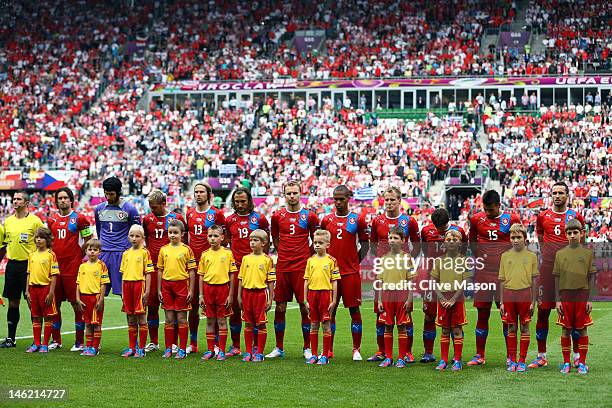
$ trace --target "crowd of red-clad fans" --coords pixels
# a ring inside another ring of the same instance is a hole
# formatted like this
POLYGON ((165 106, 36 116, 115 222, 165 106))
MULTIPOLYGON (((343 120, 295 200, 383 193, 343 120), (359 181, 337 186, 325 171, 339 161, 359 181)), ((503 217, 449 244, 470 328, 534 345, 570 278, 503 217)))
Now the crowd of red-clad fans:
MULTIPOLYGON (((599 61, 603 68, 609 61, 610 24, 598 12, 610 4, 586 0, 578 8, 566 3, 531 2, 527 15, 555 43, 542 58, 501 63, 494 55, 478 55, 483 31, 511 21, 517 13, 513 1, 459 0, 444 8, 437 2, 348 1, 323 4, 298 2, 176 1, 165 5, 134 1, 133 8, 88 0, 57 1, 17 3, 0 14, 0 169, 60 169, 77 171, 68 183, 78 191, 100 196, 100 180, 111 174, 119 176, 144 212, 147 203, 142 197, 154 188, 163 189, 179 208, 190 202, 184 192, 196 174, 205 174, 225 163, 236 163, 258 196, 279 196, 285 180, 298 177, 304 181, 304 195, 330 198, 333 187, 342 182, 354 190, 370 187, 375 193, 390 185, 398 186, 405 197, 422 204, 411 210, 424 222, 430 207, 429 185, 443 179, 448 168, 476 163, 488 165, 494 178, 500 178, 507 200, 522 207, 529 199, 545 196, 553 180, 565 179, 586 210, 592 230, 606 234, 610 224, 609 210, 601 198, 610 195, 610 110, 597 94, 584 106, 556 107, 543 111, 540 119, 512 114, 512 101, 475 100, 465 106, 480 116, 464 126, 433 115, 422 121, 381 120, 357 107, 339 109, 328 99, 314 105, 300 99, 289 104, 272 99, 259 103, 241 101, 204 110, 186 105, 178 112, 161 103, 144 112, 138 105, 149 83, 157 79, 201 79, 324 78, 513 73, 526 73, 552 59, 578 69, 577 61, 599 61), (320 52, 298 53, 290 41, 297 30, 320 29, 327 35, 320 52), (479 143, 477 126, 481 117, 490 143, 485 147, 479 143)), ((33 205, 44 219, 53 204, 48 195, 34 194, 33 205)), ((10 208, 6 193, 0 196, 0 214, 5 214, 10 208)), ((330 203, 313 202, 320 214, 331 211, 330 203)), ((280 203, 264 202, 263 211, 273 211, 280 203)))

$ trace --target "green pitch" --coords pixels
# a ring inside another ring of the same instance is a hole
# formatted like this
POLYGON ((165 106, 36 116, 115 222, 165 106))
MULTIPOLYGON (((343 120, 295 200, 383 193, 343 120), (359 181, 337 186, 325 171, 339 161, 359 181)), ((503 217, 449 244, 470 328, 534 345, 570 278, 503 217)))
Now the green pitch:
MULTIPOLYGON (((0 371, 3 376, 0 388, 64 388, 68 390, 68 400, 61 404, 76 407, 121 406, 163 407, 168 406, 309 406, 317 404, 332 406, 417 406, 429 407, 478 405, 483 406, 569 406, 573 404, 592 406, 609 406, 611 378, 609 348, 612 343, 612 303, 595 303, 593 315, 595 323, 589 333, 591 342, 588 359, 592 373, 581 377, 574 371, 568 376, 561 375, 556 368, 561 361, 558 327, 553 326, 549 338, 549 367, 521 374, 505 372, 505 351, 499 315, 492 313, 486 366, 465 369, 461 372, 435 372, 433 364, 416 363, 402 370, 394 368, 381 369, 372 363, 352 361, 350 324, 347 310, 339 310, 335 347, 335 357, 329 366, 305 366, 301 351, 302 343, 299 312, 295 307, 288 311, 285 344, 287 355, 284 359, 268 360, 262 363, 242 363, 236 356, 225 362, 200 362, 199 355, 190 355, 183 361, 161 359, 161 352, 150 353, 144 360, 124 359, 118 355, 127 343, 127 329, 125 317, 120 311, 121 301, 115 296, 106 301, 101 355, 91 358, 82 357, 68 350, 74 341, 74 334, 63 335, 64 348, 45 355, 24 353, 32 339, 18 339, 16 349, 0 350, 0 371)), ((365 359, 375 351, 375 328, 371 302, 366 302, 362 309, 364 324, 362 354, 365 359)), ((474 338, 475 310, 469 306, 463 360, 469 359, 475 353, 474 338)), ((414 303, 415 339, 413 351, 417 358, 422 352, 422 316, 420 303, 414 303)), ((18 336, 31 336, 28 308, 23 303, 18 336)), ((74 331, 70 306, 65 303, 62 309, 64 321, 63 331, 74 331)), ((270 323, 266 353, 275 345, 273 329, 270 323)), ((0 334, 5 335, 5 308, 0 308, 0 334)), ((200 349, 204 348, 204 324, 200 325, 200 349)), ((536 336, 532 333, 530 360, 534 354, 536 336)), ((26 406, 44 406, 48 401, 28 402, 26 406)), ((2 398, 0 406, 15 406, 14 402, 2 398)), ((439 357, 439 346, 436 340, 435 353, 439 357)), ((163 325, 160 329, 160 339, 163 343, 163 325)), ((268 317, 272 322, 273 312, 268 317)))

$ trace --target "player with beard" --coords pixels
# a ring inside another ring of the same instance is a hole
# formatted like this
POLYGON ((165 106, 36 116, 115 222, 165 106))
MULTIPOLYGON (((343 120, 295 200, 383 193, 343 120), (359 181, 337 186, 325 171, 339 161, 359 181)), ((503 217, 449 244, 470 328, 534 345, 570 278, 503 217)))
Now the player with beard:
POLYGON ((53 341, 49 346, 49 350, 61 348, 62 344, 61 335, 61 302, 66 300, 71 303, 75 316, 75 343, 71 351, 83 351, 85 323, 76 298, 77 280, 79 269, 83 259, 85 245, 93 236, 89 221, 84 215, 73 210, 74 194, 68 187, 62 187, 55 192, 55 201, 59 211, 51 216, 47 222, 53 236, 52 249, 56 255, 59 266, 60 275, 55 287, 55 298, 57 305, 57 313, 54 317, 52 328, 53 341), (78 243, 81 237, 83 241, 83 247, 78 243))
MULTIPOLYGON (((536 224, 536 232, 542 255, 542 262, 540 268, 538 309, 536 325, 536 338, 538 346, 538 357, 527 367, 532 368, 544 367, 548 365, 546 354, 547 348, 546 342, 548 334, 550 313, 555 307, 553 266, 557 252, 569 244, 565 231, 565 225, 572 219, 578 220, 584 228, 585 223, 582 215, 573 210, 568 208, 569 187, 563 182, 557 182, 552 187, 551 192, 553 207, 538 214, 536 224)), ((580 359, 577 341, 574 341, 574 366, 578 366, 580 359)), ((572 331, 572 336, 575 340, 579 337, 576 331, 572 331)))
MULTIPOLYGON (((198 265, 203 252, 210 248, 208 240, 208 229, 213 225, 218 225, 225 228, 225 218, 223 212, 217 208, 211 205, 213 199, 212 188, 206 182, 197 182, 194 187, 194 193, 195 207, 188 209, 186 218, 188 231, 188 242, 193 252, 198 265)), ((198 304, 199 300, 199 284, 196 284, 192 300, 192 308, 189 312, 188 317, 190 336, 190 344, 187 348, 187 354, 198 351, 197 341, 200 316, 199 313, 200 308, 198 304)))

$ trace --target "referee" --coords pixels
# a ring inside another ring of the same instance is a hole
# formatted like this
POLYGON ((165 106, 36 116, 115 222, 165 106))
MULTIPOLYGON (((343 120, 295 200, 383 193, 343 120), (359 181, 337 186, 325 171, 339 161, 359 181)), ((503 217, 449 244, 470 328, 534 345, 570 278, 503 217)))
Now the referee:
POLYGON ((7 254, 8 262, 6 267, 3 297, 10 299, 7 313, 8 337, 0 344, 0 348, 9 348, 16 347, 15 339, 17 326, 20 318, 20 300, 26 290, 28 260, 29 254, 35 251, 34 235, 37 229, 44 226, 42 222, 36 215, 29 213, 28 208, 30 201, 29 195, 23 191, 17 191, 13 197, 13 206, 15 210, 15 214, 5 219, 4 224, 4 238, 0 252, 0 262, 7 254))

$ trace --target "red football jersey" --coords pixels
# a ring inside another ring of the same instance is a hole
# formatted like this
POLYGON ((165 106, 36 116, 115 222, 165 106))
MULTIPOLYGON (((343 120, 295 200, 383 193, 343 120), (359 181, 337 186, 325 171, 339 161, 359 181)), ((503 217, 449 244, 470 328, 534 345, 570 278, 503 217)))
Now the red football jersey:
POLYGON ((351 212, 345 216, 339 216, 335 213, 327 214, 323 219, 321 223, 321 228, 325 229, 331 233, 331 241, 328 253, 336 259, 341 275, 355 274, 360 272, 360 263, 358 247, 357 246, 359 242, 368 241, 369 237, 368 228, 364 214, 358 214, 351 212))
MULTIPOLYGON (((150 213, 143 217, 142 223, 145 233, 145 240, 147 248, 150 253, 153 264, 157 267, 159 253, 162 247, 170 243, 169 238, 167 233, 169 220, 176 219, 186 225, 185 221, 182 215, 170 211, 166 216, 158 217, 151 213, 150 213)), ((183 241, 185 241, 185 236, 183 236, 183 241)))
POLYGON ((516 223, 522 223, 518 215, 506 212, 502 212, 498 217, 492 219, 487 217, 483 211, 474 215, 470 218, 469 241, 478 244, 476 256, 483 258, 487 266, 496 270, 498 269, 502 253, 511 248, 510 241, 510 233, 509 235, 510 226, 516 223))
POLYGON ((91 225, 88 219, 82 214, 72 211, 69 215, 63 216, 57 213, 48 218, 47 223, 52 233, 53 237, 52 249, 58 259, 63 259, 77 257, 82 258, 81 248, 79 244, 79 238, 82 237, 84 238, 92 235, 91 225))
POLYGON ((542 257, 542 261, 548 264, 554 263, 555 254, 560 249, 567 245, 568 241, 565 232, 565 226, 568 221, 575 218, 584 226, 585 224, 583 216, 572 209, 568 209, 562 213, 558 213, 551 209, 548 209, 538 214, 536 222, 536 232, 538 236, 543 236, 543 241, 541 247, 542 257))
MULTIPOLYGON (((435 226, 435 225, 431 223, 421 228, 421 240, 425 245, 424 250, 429 258, 435 258, 443 256, 445 252, 442 245, 445 237, 445 233, 441 234, 435 226)), ((467 235, 462 227, 452 225, 448 225, 447 231, 450 229, 455 229, 460 232, 463 242, 467 243, 468 239, 467 235)))
POLYGON ((190 208, 187 212, 186 220, 188 228, 188 242, 194 254, 196 261, 199 261, 202 253, 210 248, 207 237, 208 229, 213 225, 217 225, 225 227, 225 217, 222 211, 213 206, 211 206, 206 212, 200 212, 195 208, 190 208))
POLYGON ((257 229, 261 229, 268 232, 270 227, 268 221, 264 215, 256 212, 252 212, 247 215, 240 215, 235 212, 225 219, 225 226, 229 236, 230 246, 236 264, 239 270, 241 264, 242 258, 246 255, 251 253, 249 236, 251 232, 257 229))
POLYGON ((393 218, 388 217, 386 214, 380 214, 373 219, 371 227, 371 231, 370 242, 379 244, 376 251, 376 256, 380 257, 388 253, 390 249, 388 243, 388 235, 389 231, 392 226, 397 226, 403 230, 404 234, 407 238, 404 249, 406 252, 410 252, 408 241, 417 246, 420 242, 418 222, 414 218, 405 214, 401 214, 397 217, 393 218))
POLYGON ((271 231, 272 237, 278 238, 279 245, 277 249, 278 254, 277 265, 277 273, 292 272, 304 272, 305 270, 308 258, 314 253, 311 246, 311 238, 316 230, 319 229, 319 220, 315 213, 306 209, 302 209, 296 212, 290 212, 285 207, 273 213, 271 224, 271 231))

